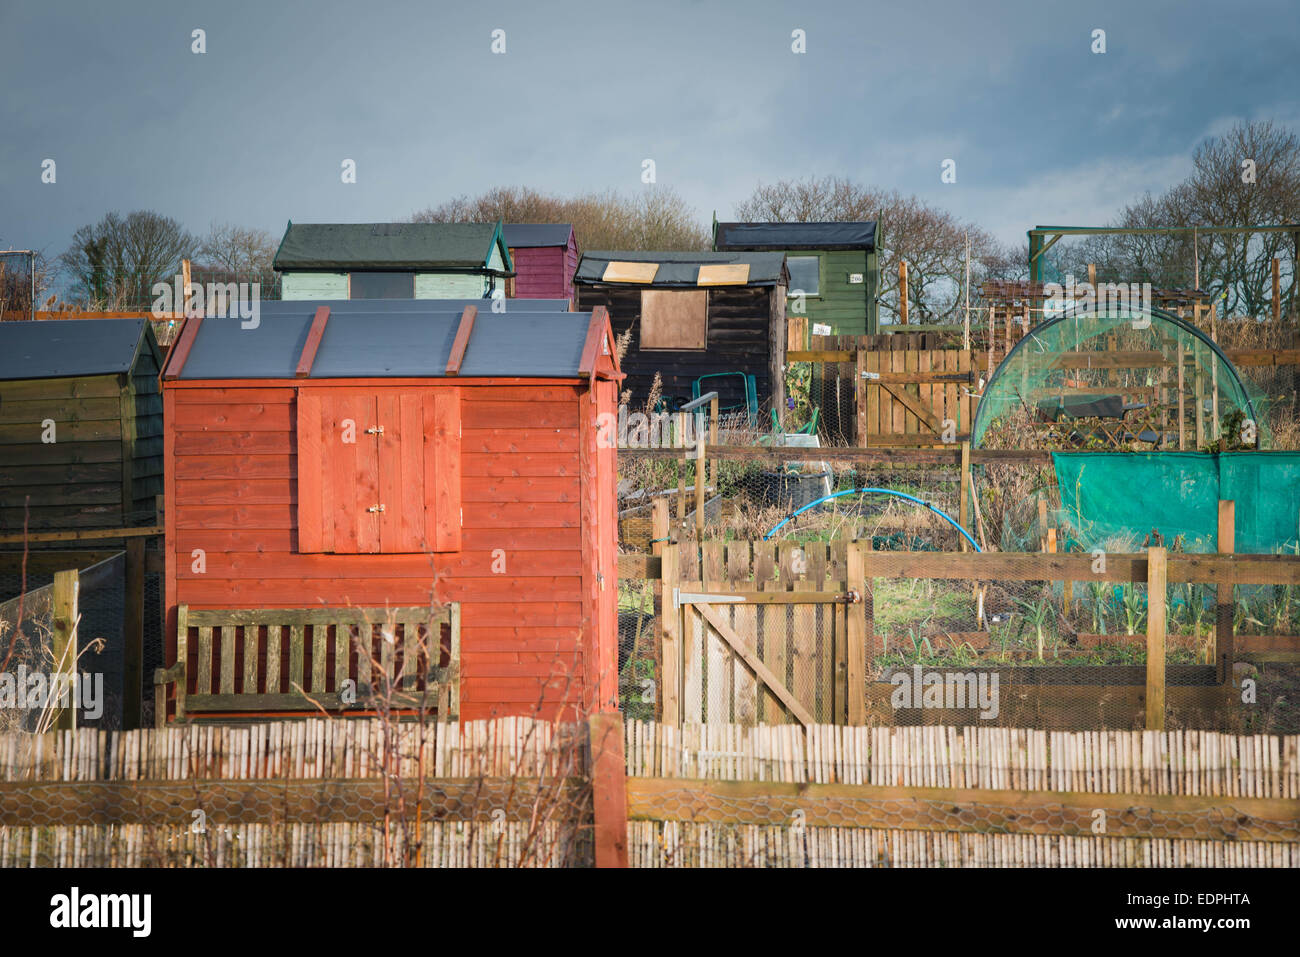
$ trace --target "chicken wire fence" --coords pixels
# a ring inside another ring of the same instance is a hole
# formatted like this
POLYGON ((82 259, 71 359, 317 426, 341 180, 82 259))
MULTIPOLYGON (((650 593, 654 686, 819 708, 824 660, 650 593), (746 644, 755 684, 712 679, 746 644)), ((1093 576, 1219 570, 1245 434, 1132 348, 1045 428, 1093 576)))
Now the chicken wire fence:
MULTIPOLYGON (((89 676, 96 701, 78 709, 77 724, 106 730, 122 728, 126 655, 124 625, 126 578, 123 552, 78 572, 77 674, 89 676)), ((0 662, 10 659, 4 670, 14 675, 40 673, 47 676, 57 670, 52 651, 53 625, 52 574, 0 574, 0 662)), ((153 671, 164 664, 161 575, 147 572, 144 585, 144 624, 140 698, 143 707, 142 724, 152 724, 153 671)), ((0 707, 0 724, 33 731, 42 720, 43 707, 0 707)))
MULTIPOLYGON (((704 539, 761 539, 786 520, 779 536, 829 540, 863 540, 870 534, 875 548, 895 550, 956 550, 961 536, 948 522, 925 507, 901 496, 910 496, 958 519, 960 508, 960 470, 938 466, 924 468, 871 466, 833 457, 834 449, 810 449, 808 462, 773 458, 706 457, 703 514, 704 539), (895 497, 882 492, 865 489, 884 489, 901 494, 895 497)), ((620 450, 618 497, 620 541, 628 551, 649 551, 654 542, 653 515, 655 500, 666 501, 672 541, 686 541, 697 536, 696 464, 693 458, 620 450)))
MULTIPOLYGON (((789 697, 803 705, 803 717, 817 722, 844 723, 851 694, 863 695, 867 723, 900 726, 936 724, 1135 730, 1148 727, 1148 635, 1152 606, 1145 582, 1024 580, 1035 571, 1038 556, 1025 555, 1017 579, 985 581, 920 577, 872 577, 861 584, 868 616, 864 688, 848 685, 844 606, 831 602, 778 605, 714 603, 710 608, 768 671, 772 681, 758 676, 714 626, 689 607, 673 609, 670 585, 667 611, 651 579, 622 579, 619 586, 619 666, 621 707, 628 719, 662 717, 662 694, 673 693, 680 699, 682 721, 788 724, 801 719, 788 704, 789 697), (674 615, 682 634, 675 689, 664 689, 663 614, 674 615)), ((1295 662, 1297 586, 1249 584, 1217 585, 1171 581, 1156 612, 1163 622, 1164 727, 1246 733, 1295 733, 1300 730, 1300 675, 1295 662), (1231 648, 1225 647, 1225 619, 1232 622, 1231 648)), ((714 592, 762 587, 752 579, 707 587, 714 592)))

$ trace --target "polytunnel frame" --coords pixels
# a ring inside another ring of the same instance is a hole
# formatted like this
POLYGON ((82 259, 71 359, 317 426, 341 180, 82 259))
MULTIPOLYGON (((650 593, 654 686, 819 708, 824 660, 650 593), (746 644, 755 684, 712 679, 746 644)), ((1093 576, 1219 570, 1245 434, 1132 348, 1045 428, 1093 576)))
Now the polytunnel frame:
MULTIPOLYGON (((1250 418, 1258 423, 1260 417, 1254 408, 1250 393, 1232 362, 1221 348, 1198 328, 1173 314, 1156 307, 1147 306, 1137 310, 1154 319, 1161 319, 1190 334, 1205 344, 1221 361, 1232 377, 1245 401, 1250 418)), ((1028 345, 1035 336, 1053 325, 1067 320, 1087 317, 1096 318, 1121 318, 1117 316, 1108 316, 1094 309, 1072 308, 1030 330, 1007 354, 992 373, 981 391, 981 396, 987 396, 998 379, 1010 365, 1019 350, 1028 345)), ((978 443, 974 441, 987 406, 982 400, 978 403, 975 417, 971 424, 972 448, 978 448, 978 443)))

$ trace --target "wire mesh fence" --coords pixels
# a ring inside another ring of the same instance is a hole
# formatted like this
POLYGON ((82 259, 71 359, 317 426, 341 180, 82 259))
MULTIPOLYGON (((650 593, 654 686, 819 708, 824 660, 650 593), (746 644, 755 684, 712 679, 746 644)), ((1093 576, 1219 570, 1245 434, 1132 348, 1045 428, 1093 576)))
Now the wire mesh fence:
POLYGON ((1147 553, 1094 558, 1033 553, 992 555, 879 552, 862 543, 781 541, 673 545, 674 579, 623 579, 620 583, 620 670, 623 711, 630 718, 665 717, 664 700, 681 721, 751 725, 847 721, 856 695, 863 697, 866 722, 902 726, 939 724, 1137 730, 1163 718, 1161 727, 1253 733, 1296 732, 1296 673, 1295 562, 1282 556, 1217 559, 1177 553, 1166 556, 1163 601, 1151 601, 1147 553), (859 673, 850 664, 855 642, 847 626, 861 614, 865 660, 859 673), (863 579, 849 579, 845 559, 851 548, 861 549, 869 568, 863 579))

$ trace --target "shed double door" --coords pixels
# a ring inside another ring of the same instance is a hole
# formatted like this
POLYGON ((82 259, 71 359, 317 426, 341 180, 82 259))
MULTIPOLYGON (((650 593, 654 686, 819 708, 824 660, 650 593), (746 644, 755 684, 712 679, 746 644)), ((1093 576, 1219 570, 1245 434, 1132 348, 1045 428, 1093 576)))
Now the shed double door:
POLYGON ((299 396, 299 551, 354 554, 441 551, 459 549, 459 390, 347 389, 301 389, 299 396))

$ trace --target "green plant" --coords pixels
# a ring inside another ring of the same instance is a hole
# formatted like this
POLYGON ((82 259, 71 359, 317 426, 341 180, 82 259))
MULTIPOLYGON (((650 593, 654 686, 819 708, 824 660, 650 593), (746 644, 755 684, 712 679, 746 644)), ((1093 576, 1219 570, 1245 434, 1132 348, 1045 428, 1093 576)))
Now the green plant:
POLYGON ((1124 584, 1121 590, 1121 600, 1120 604, 1127 635, 1135 635, 1144 630, 1147 617, 1147 604, 1145 596, 1130 584, 1124 584))
POLYGON ((1022 631, 1025 624, 1032 624, 1035 630, 1037 660, 1042 661, 1044 657, 1044 649, 1045 627, 1053 618, 1053 607, 1049 596, 1045 594, 1036 601, 1013 599, 1016 606, 1020 608, 1024 616, 1021 626, 1022 631))
POLYGON ((1087 587, 1087 602, 1092 621, 1093 631, 1097 634, 1107 634, 1106 624, 1111 596, 1107 585, 1102 582, 1088 582, 1087 587))

